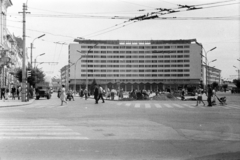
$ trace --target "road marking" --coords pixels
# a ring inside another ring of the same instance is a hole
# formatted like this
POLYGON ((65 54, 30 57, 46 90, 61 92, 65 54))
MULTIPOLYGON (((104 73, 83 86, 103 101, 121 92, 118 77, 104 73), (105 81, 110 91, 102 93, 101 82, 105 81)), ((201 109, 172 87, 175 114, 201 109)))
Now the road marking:
POLYGON ((0 118, 0 140, 3 139, 87 139, 89 138, 83 136, 79 133, 72 130, 72 129, 58 123, 51 121, 42 119, 38 120, 9 120, 3 119, 2 121, 0 118))
POLYGON ((131 105, 131 103, 127 103, 124 105, 129 106, 131 105))
POLYGON ((149 104, 145 104, 145 108, 151 108, 151 105, 149 104))
POLYGON ((159 104, 154 104, 156 108, 161 108, 163 107, 159 104))
POLYGON ((134 108, 135 107, 136 108, 140 108, 140 104, 135 104, 134 108))
POLYGON ((187 104, 182 104, 185 106, 189 108, 196 108, 191 105, 187 104))
POLYGON ((184 107, 178 104, 173 104, 173 106, 180 108, 184 108, 184 107))
POLYGON ((123 103, 117 103, 117 105, 121 105, 123 103))
POLYGON ((168 108, 172 108, 174 107, 169 104, 163 104, 168 108))

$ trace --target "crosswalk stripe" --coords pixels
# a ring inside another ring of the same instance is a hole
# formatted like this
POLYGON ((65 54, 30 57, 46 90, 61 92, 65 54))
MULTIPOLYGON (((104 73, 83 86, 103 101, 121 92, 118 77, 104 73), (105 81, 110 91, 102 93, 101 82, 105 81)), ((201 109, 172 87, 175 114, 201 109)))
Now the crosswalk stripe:
POLYGON ((238 109, 240 108, 235 106, 229 105, 226 107, 237 109, 238 109))
POLYGON ((189 108, 196 108, 188 104, 182 104, 185 106, 189 108))
POLYGON ((140 104, 135 104, 134 108, 135 107, 136 108, 140 108, 140 104))
POLYGON ((151 105, 149 104, 145 104, 145 108, 151 108, 151 105))
POLYGON ((127 103, 124 105, 129 106, 131 105, 131 103, 127 103))
POLYGON ((163 104, 168 108, 172 108, 174 107, 168 104, 163 104))
POLYGON ((163 107, 159 104, 154 104, 156 108, 161 108, 163 107))
POLYGON ((184 107, 178 104, 173 104, 173 106, 180 108, 184 108, 184 107))
POLYGON ((42 119, 38 120, 7 120, 3 119, 2 121, 0 118, 0 140, 3 139, 87 139, 89 138, 83 136, 79 133, 72 130, 72 129, 55 122, 47 120, 42 119))

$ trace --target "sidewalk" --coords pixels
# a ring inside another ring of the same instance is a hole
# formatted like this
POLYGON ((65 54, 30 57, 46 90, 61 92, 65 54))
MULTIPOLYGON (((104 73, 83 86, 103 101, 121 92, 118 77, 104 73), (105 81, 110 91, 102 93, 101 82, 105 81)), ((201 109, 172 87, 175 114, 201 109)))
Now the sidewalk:
POLYGON ((27 105, 32 104, 35 100, 36 99, 32 99, 27 102, 21 102, 21 100, 16 100, 18 99, 13 100, 12 99, 8 100, 4 100, 6 101, 0 100, 0 108, 5 107, 13 107, 27 105))

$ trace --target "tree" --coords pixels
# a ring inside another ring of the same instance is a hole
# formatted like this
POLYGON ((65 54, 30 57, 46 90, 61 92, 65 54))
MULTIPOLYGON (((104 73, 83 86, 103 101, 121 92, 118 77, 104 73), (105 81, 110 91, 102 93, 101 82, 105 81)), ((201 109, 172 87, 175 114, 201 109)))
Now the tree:
POLYGON ((233 82, 237 87, 238 88, 240 88, 240 79, 234 79, 233 82))
MULTIPOLYGON (((37 68, 36 69, 32 69, 31 72, 31 76, 27 78, 28 83, 32 86, 35 87, 35 84, 40 82, 44 82, 44 80, 45 74, 42 72, 44 71, 42 71, 37 68)), ((20 81, 18 82, 22 82, 22 69, 20 68, 18 68, 16 74, 15 72, 15 77, 20 81)), ((26 69, 29 70, 31 69, 26 69)))
POLYGON ((222 87, 223 87, 225 92, 226 92, 227 87, 228 89, 228 84, 223 84, 222 87))

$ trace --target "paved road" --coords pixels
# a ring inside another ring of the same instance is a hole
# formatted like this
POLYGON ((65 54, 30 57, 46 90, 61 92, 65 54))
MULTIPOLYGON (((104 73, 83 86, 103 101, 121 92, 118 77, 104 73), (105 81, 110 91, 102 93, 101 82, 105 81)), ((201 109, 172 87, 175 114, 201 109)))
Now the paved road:
POLYGON ((240 120, 240 107, 238 103, 232 103, 226 106, 219 105, 212 107, 195 106, 195 101, 129 101, 125 102, 113 101, 107 101, 104 103, 94 104, 94 99, 85 100, 77 97, 66 105, 60 107, 60 102, 54 94, 51 100, 42 99, 30 105, 7 108, 0 108, 0 159, 87 159, 195 159, 213 159, 222 157, 236 159, 240 156, 240 128, 239 124, 240 120))

